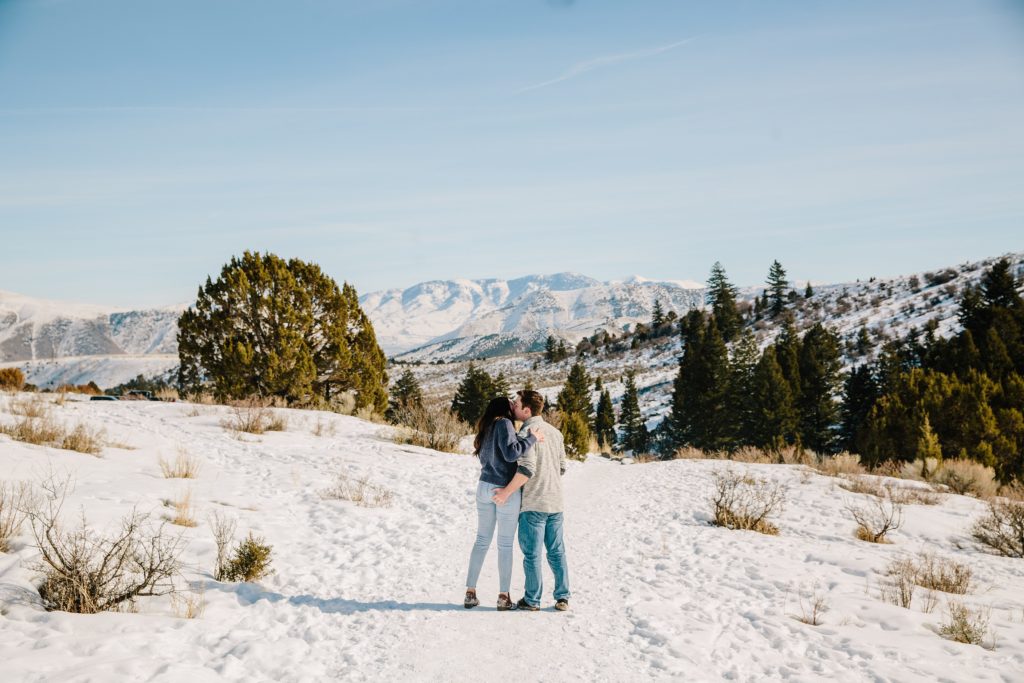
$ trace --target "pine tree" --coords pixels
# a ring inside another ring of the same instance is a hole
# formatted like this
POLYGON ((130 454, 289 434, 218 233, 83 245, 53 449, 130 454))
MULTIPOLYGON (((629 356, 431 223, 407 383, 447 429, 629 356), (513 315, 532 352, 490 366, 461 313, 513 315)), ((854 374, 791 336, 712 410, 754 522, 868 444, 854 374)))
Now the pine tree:
POLYGON ((602 389, 600 395, 595 417, 594 432, 600 448, 605 451, 613 446, 616 441, 615 416, 613 405, 608 389, 602 389))
POLYGON ((786 298, 786 289, 788 286, 788 281, 786 278, 786 272, 776 259, 771 265, 766 283, 768 284, 771 295, 771 312, 772 316, 777 316, 782 313, 785 308, 786 298))
POLYGON ((590 399, 590 378, 582 362, 577 361, 572 366, 565 384, 556 399, 559 410, 564 414, 580 414, 588 424, 594 411, 590 399))
POLYGON ((488 402, 495 396, 493 389, 493 380, 487 372, 478 368, 471 362, 464 377, 457 390, 450 409, 457 414, 461 419, 471 425, 475 425, 483 414, 488 402))
POLYGON ((804 296, 805 300, 811 298, 814 294, 814 292, 810 282, 808 281, 806 285, 804 296))
POLYGON ((776 360, 775 347, 769 346, 764 351, 755 369, 752 380, 751 397, 751 414, 749 426, 750 444, 767 451, 776 452, 793 441, 797 426, 797 416, 789 384, 784 377, 781 368, 776 360))
POLYGON ((838 335, 818 322, 808 331, 802 341, 799 358, 800 394, 796 401, 800 418, 800 433, 802 444, 820 453, 828 453, 834 450, 837 435, 836 428, 839 418, 839 405, 835 399, 842 380, 841 374, 842 366, 838 335))
POLYGON ((758 346, 753 334, 749 329, 744 329, 733 349, 729 370, 729 391, 726 412, 732 423, 730 430, 738 444, 752 444, 752 394, 754 373, 760 357, 758 346))
MULTIPOLYGON (((926 468, 929 459, 933 459, 937 461, 941 461, 942 455, 941 447, 938 438, 932 428, 927 413, 923 411, 919 411, 920 416, 919 421, 918 437, 915 452, 915 458, 924 462, 926 468)), ((927 477, 929 473, 924 470, 921 475, 927 477)))
POLYGON ((546 340, 545 347, 545 360, 550 363, 556 362, 557 350, 557 341, 553 335, 549 335, 546 340))
POLYGON ((851 452, 861 452, 861 433, 870 411, 879 397, 879 386, 871 366, 862 365, 853 369, 847 376, 844 382, 843 397, 841 408, 841 423, 840 436, 843 448, 851 452))
POLYGON ((1010 270, 1011 265, 1008 259, 1003 258, 998 261, 982 275, 980 286, 982 299, 988 308, 998 308, 1016 309, 1022 307, 1022 300, 1020 295, 1017 291, 1017 284, 1010 270))
POLYGON ((491 397, 510 396, 511 392, 510 384, 503 371, 500 371, 498 375, 493 380, 491 391, 491 397))
POLYGON ((724 269, 720 262, 714 262, 707 284, 706 302, 710 308, 724 341, 728 343, 734 339, 742 324, 742 319, 737 309, 736 302, 736 289, 728 280, 724 269))
POLYGON ((241 258, 233 257, 215 281, 208 277, 195 302, 178 320, 179 370, 178 381, 181 392, 200 392, 208 382, 215 395, 222 400, 253 396, 278 396, 292 402, 307 402, 318 396, 329 403, 342 392, 354 392, 357 407, 369 407, 382 412, 387 406, 386 358, 376 341, 372 325, 359 305, 355 289, 346 283, 341 288, 316 265, 295 259, 285 260, 274 255, 246 251, 241 258))
POLYGON ((590 443, 590 429, 584 418, 578 413, 563 414, 560 430, 563 436, 563 442, 566 455, 573 459, 584 460, 590 443))
POLYGON ((645 422, 639 407, 637 388, 635 382, 635 375, 633 371, 629 371, 626 376, 625 383, 625 390, 621 404, 619 425, 620 439, 619 444, 621 450, 631 451, 634 455, 647 452, 648 438, 649 437, 645 422))
POLYGON ((669 423, 676 445, 688 444, 698 448, 715 450, 729 446, 734 438, 732 420, 728 405, 730 382, 727 350, 716 325, 712 322, 704 330, 699 340, 694 339, 684 347, 684 351, 674 385, 669 423))
POLYGON ((422 407, 423 394, 418 381, 411 370, 407 368, 391 388, 391 398, 387 415, 388 419, 394 421, 398 419, 404 411, 422 407))
POLYGON ((666 321, 665 315, 661 305, 660 300, 656 299, 654 305, 652 316, 652 328, 656 329, 663 325, 666 321))
POLYGON ((790 386, 791 394, 795 400, 800 396, 801 386, 799 360, 801 345, 801 341, 794 325, 792 319, 786 319, 783 324, 783 328, 775 343, 775 356, 785 378, 790 386))

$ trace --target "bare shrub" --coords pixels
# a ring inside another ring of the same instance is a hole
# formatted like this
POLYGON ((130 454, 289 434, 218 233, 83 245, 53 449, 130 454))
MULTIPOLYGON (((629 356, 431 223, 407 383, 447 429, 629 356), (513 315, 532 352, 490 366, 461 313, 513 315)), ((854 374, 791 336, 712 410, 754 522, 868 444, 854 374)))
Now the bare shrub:
POLYGON ((270 567, 271 563, 272 547, 266 544, 263 538, 255 536, 251 531, 247 538, 239 543, 235 548, 232 556, 225 565, 222 580, 230 582, 241 581, 247 582, 258 581, 271 573, 270 567))
POLYGON ((647 464, 658 461, 658 458, 656 456, 650 453, 636 453, 631 456, 634 462, 638 464, 647 464))
POLYGON ((383 424, 387 422, 382 414, 378 413, 372 406, 363 406, 365 407, 359 408, 355 411, 354 416, 363 420, 380 424, 383 424))
POLYGON ((881 599, 892 604, 910 609, 917 587, 915 579, 916 569, 912 559, 905 557, 900 557, 890 562, 886 569, 886 577, 879 585, 881 599))
POLYGON ((44 576, 39 591, 47 609, 89 614, 132 607, 138 597, 172 594, 175 590, 173 580, 180 568, 181 536, 165 536, 162 525, 154 529, 147 524, 147 516, 134 512, 122 519, 120 531, 108 536, 99 535, 87 527, 84 517, 79 527, 69 531, 63 529, 58 521, 69 481, 50 480, 46 503, 28 516, 41 558, 34 568, 44 576))
POLYGON ((860 456, 844 452, 834 455, 828 455, 820 456, 815 465, 816 469, 827 476, 838 477, 842 475, 849 475, 853 476, 866 474, 866 470, 860 463, 860 456))
POLYGON ((198 526, 194 516, 194 510, 191 491, 184 491, 179 498, 165 501, 165 504, 173 510, 174 514, 167 519, 172 523, 179 526, 192 527, 198 526))
POLYGON ((0 390, 9 391, 20 391, 23 387, 25 383, 25 378, 23 372, 18 368, 0 368, 0 390))
POLYGON ((184 415, 186 417, 198 417, 203 415, 204 413, 199 404, 192 404, 185 410, 184 415))
POLYGON ((98 455, 101 451, 104 445, 105 432, 102 429, 98 430, 94 430, 84 423, 79 423, 71 430, 65 433, 61 439, 60 448, 67 450, 71 450, 87 454, 98 455))
POLYGON ((173 461, 168 461, 161 455, 158 462, 164 478, 180 478, 191 479, 198 478, 200 467, 199 459, 189 454, 184 448, 179 447, 176 457, 173 461))
POLYGON ((1005 497, 990 499, 987 512, 975 522, 970 531, 972 538, 984 549, 1007 557, 1024 558, 1024 502, 1005 497))
POLYGON ((751 530, 772 535, 778 534, 778 527, 769 521, 769 517, 782 511, 785 504, 787 488, 781 484, 728 470, 714 474, 714 487, 710 500, 713 507, 713 524, 731 529, 751 530))
POLYGON ((912 462, 902 462, 897 477, 904 479, 923 481, 929 480, 934 474, 938 468, 938 460, 932 456, 924 459, 917 459, 912 462))
POLYGON ((266 401, 259 398, 252 398, 232 403, 229 415, 220 422, 221 426, 230 431, 241 433, 262 434, 268 430, 273 414, 266 401))
POLYGON ((822 615, 827 609, 828 603, 826 594, 822 592, 817 584, 815 584, 808 590, 801 589, 798 595, 798 602, 800 609, 800 615, 796 618, 803 623, 815 626, 822 624, 822 615))
POLYGON ((368 477, 364 476, 358 479, 352 479, 346 471, 342 470, 337 472, 331 486, 320 492, 321 497, 325 499, 344 500, 353 502, 362 507, 390 507, 393 497, 393 493, 384 487, 369 483, 368 477))
POLYGON ((446 452, 456 452, 458 444, 462 437, 472 432, 469 426, 454 413, 439 406, 432 410, 425 406, 412 406, 401 411, 397 417, 401 426, 394 431, 394 438, 397 443, 405 443, 446 452))
POLYGON ((265 431, 287 431, 288 425, 288 419, 286 415, 272 410, 266 423, 265 431))
POLYGON ((856 537, 867 542, 878 543, 890 543, 886 537, 889 532, 899 529, 902 523, 902 505, 889 498, 872 498, 865 504, 859 506, 853 503, 847 503, 846 508, 857 524, 856 537))
MULTIPOLYGON (((957 642, 984 646, 984 640, 989 634, 990 614, 988 610, 982 609, 974 610, 960 602, 950 600, 947 604, 946 619, 939 627, 939 633, 944 637, 957 642)), ((990 640, 994 643, 994 638, 990 640)))
POLYGON ((208 392, 196 392, 185 395, 184 399, 191 403, 202 405, 215 405, 217 402, 214 396, 208 392))
POLYGON ((217 581, 227 581, 229 569, 228 550, 234 540, 234 536, 238 521, 227 517, 218 512, 214 512, 209 518, 210 526, 214 536, 217 552, 214 576, 217 581))
POLYGON ((0 432, 4 433, 17 441, 37 445, 49 445, 57 443, 64 436, 63 428, 48 415, 45 411, 40 417, 33 417, 25 416, 18 420, 12 425, 0 425, 0 432))
POLYGON ((28 515, 36 507, 36 499, 31 486, 28 482, 20 482, 14 483, 0 482, 0 553, 6 553, 10 551, 10 540, 19 533, 21 527, 28 515))
POLYGON ((967 594, 973 590, 973 571, 970 566, 951 559, 938 556, 932 553, 921 553, 915 564, 915 582, 922 587, 942 592, 956 594, 967 594))
POLYGON ((998 487, 993 469, 973 461, 960 459, 944 460, 935 473, 933 480, 937 483, 947 486, 952 492, 964 495, 973 495, 980 498, 988 498, 993 496, 997 493, 998 487))

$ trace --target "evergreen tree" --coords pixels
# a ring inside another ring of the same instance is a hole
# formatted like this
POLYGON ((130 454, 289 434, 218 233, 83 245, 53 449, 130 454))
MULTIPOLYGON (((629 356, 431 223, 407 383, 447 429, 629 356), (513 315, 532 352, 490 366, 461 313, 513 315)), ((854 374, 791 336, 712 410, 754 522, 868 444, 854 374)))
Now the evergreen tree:
POLYGON ((666 320, 664 312, 659 299, 656 299, 654 304, 652 316, 652 328, 656 329, 665 324, 666 320))
POLYGON ((871 351, 873 347, 873 343, 867 330, 865 327, 861 327, 858 332, 855 346, 857 354, 862 357, 868 355, 871 351))
POLYGON ((619 425, 620 439, 619 444, 621 450, 628 450, 635 454, 645 453, 647 449, 649 436, 646 425, 639 407, 638 392, 635 382, 635 375, 633 371, 629 371, 626 376, 625 383, 625 390, 621 404, 619 425))
POLYGON ((594 411, 590 399, 590 378, 582 362, 577 361, 571 368, 566 382, 557 397, 557 405, 559 410, 565 414, 580 414, 584 419, 588 424, 594 411))
POLYGON ((568 349, 564 339, 559 339, 557 345, 556 358, 559 362, 564 360, 568 358, 568 349))
POLYGON ((841 373, 842 365, 838 335, 818 322, 805 335, 802 341, 799 358, 800 393, 797 402, 800 419, 800 434, 802 444, 820 453, 828 453, 834 450, 837 435, 836 428, 839 418, 839 405, 835 399, 842 380, 841 373))
POLYGON ((476 425, 486 408, 488 402, 496 396, 493 389, 493 380, 487 372, 478 368, 471 362, 464 377, 457 390, 450 409, 457 414, 461 419, 471 425, 476 425))
POLYGON ((800 396, 801 386, 799 360, 801 345, 801 341, 794 325, 792 319, 786 319, 783 324, 783 328, 775 343, 775 351, 776 359, 786 380, 790 386, 791 394, 795 400, 800 396))
POLYGON ((565 452, 568 457, 579 460, 584 460, 590 443, 590 429, 583 416, 577 413, 568 413, 563 415, 560 429, 562 433, 565 452))
POLYGON ((725 342, 730 342, 735 338, 742 324, 742 319, 736 306, 736 289, 728 280, 724 269, 720 262, 714 262, 707 284, 706 302, 710 308, 713 317, 725 342))
POLYGON ((178 381, 181 392, 198 392, 208 383, 217 397, 223 400, 253 396, 280 396, 291 402, 311 401, 315 395, 329 402, 342 392, 354 392, 357 407, 369 407, 382 412, 387 406, 386 358, 377 343, 371 322, 359 306, 356 290, 347 283, 341 288, 316 265, 293 259, 286 261, 274 255, 246 251, 241 258, 233 257, 215 281, 210 278, 199 289, 196 302, 178 320, 179 370, 178 381))
POLYGON ((785 308, 786 298, 786 289, 788 286, 788 281, 786 278, 786 271, 776 259, 771 265, 766 283, 768 284, 768 290, 771 294, 771 312, 772 316, 777 316, 782 313, 785 308))
POLYGON ((493 383, 491 389, 491 397, 510 396, 511 392, 510 384, 503 371, 500 371, 498 375, 493 379, 493 383))
POLYGON ((807 299, 811 298, 814 294, 814 292, 810 282, 808 280, 805 290, 804 294, 804 298, 807 299))
POLYGON ((411 370, 407 368, 391 388, 391 398, 387 414, 388 419, 392 421, 398 420, 403 412, 412 409, 422 407, 422 391, 418 381, 411 370))
POLYGON ((1010 270, 1011 265, 1008 259, 1002 258, 982 275, 980 286, 982 299, 987 308, 996 308, 1017 309, 1022 306, 1022 300, 1020 295, 1017 291, 1017 284, 1010 270))
POLYGON ((751 411, 748 429, 750 444, 767 451, 776 452, 793 441, 797 427, 797 416, 789 384, 784 377, 776 358, 776 347, 768 346, 762 355, 755 369, 751 385, 751 411))
POLYGON ((699 341, 693 340, 685 346, 676 379, 674 383, 670 421, 671 432, 677 445, 688 444, 701 449, 714 450, 728 447, 734 439, 732 417, 729 412, 730 379, 727 350, 716 325, 708 324, 699 341))
POLYGON ((599 447, 604 451, 610 448, 614 445, 616 440, 615 415, 613 406, 609 391, 606 389, 602 389, 596 411, 594 428, 595 434, 599 447))
POLYGON ((744 329, 733 349, 730 365, 729 393, 727 407, 727 414, 732 421, 731 431, 739 444, 752 444, 752 434, 753 412, 752 397, 754 373, 760 357, 758 346, 753 334, 749 329, 744 329))
POLYGON ((861 448, 860 435, 871 409, 879 397, 879 387, 871 366, 867 365, 862 365, 853 369, 848 375, 844 383, 843 398, 841 410, 841 425, 840 436, 843 448, 851 452, 860 452, 861 448))

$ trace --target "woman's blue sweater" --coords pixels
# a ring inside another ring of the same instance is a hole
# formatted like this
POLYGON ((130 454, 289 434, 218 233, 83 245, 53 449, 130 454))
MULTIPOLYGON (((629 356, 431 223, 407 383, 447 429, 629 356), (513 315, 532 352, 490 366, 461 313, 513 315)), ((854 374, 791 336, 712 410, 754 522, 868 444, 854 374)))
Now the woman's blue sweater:
POLYGON ((518 436, 513 422, 506 418, 500 418, 494 422, 484 438, 479 455, 481 466, 480 480, 500 486, 506 486, 517 472, 517 460, 537 442, 536 437, 531 434, 524 438, 518 436))

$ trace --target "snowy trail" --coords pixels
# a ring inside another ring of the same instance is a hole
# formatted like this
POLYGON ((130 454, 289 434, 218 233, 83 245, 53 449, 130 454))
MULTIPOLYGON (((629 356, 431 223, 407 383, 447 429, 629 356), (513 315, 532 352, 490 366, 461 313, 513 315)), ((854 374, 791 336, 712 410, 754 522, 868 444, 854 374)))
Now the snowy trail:
MULTIPOLYGON (((698 680, 1024 681, 1024 562, 958 549, 956 541, 983 504, 955 495, 936 507, 911 506, 892 546, 874 546, 854 540, 842 505, 847 495, 831 479, 790 467, 687 461, 624 466, 599 458, 571 465, 565 477, 566 537, 573 599, 570 613, 552 610, 550 571, 545 573, 544 609, 536 613, 497 613, 496 552, 492 546, 478 587, 483 605, 471 611, 461 607, 464 576, 475 529, 473 498, 478 470, 475 459, 393 444, 383 426, 335 415, 290 411, 288 431, 236 439, 219 425, 226 409, 156 404, 68 404, 54 414, 106 427, 109 439, 135 449, 107 448, 101 458, 16 443, 0 435, 0 480, 33 479, 45 464, 72 471, 77 484, 68 509, 83 508, 93 526, 108 527, 133 507, 164 515, 161 501, 191 490, 200 526, 186 530, 185 579, 205 589, 205 613, 193 621, 175 617, 165 598, 142 603, 138 614, 74 615, 42 612, 34 602, 29 563, 35 552, 24 532, 9 555, 0 554, 0 678, 5 681, 273 681, 372 680, 458 681, 497 678, 548 681, 698 680), (877 573, 897 554, 927 547, 972 564, 983 588, 967 601, 991 609, 999 645, 992 651, 942 640, 934 631, 942 615, 894 607, 877 597, 877 573), (785 482, 791 497, 776 537, 710 527, 706 498, 713 471, 730 466, 785 482), (252 530, 273 545, 275 574, 258 584, 222 584, 211 579, 215 550, 207 518, 215 510, 238 519, 239 537, 252 530), (391 508, 364 508, 318 495, 339 467, 394 491, 391 508), (163 480, 156 460, 174 456, 179 448, 202 461, 198 480, 163 480), (819 627, 799 622, 799 594, 813 589, 827 596, 828 609, 819 627), (329 428, 323 436, 313 435, 318 422, 329 428)), ((521 554, 516 550, 512 595, 522 595, 521 554)))

